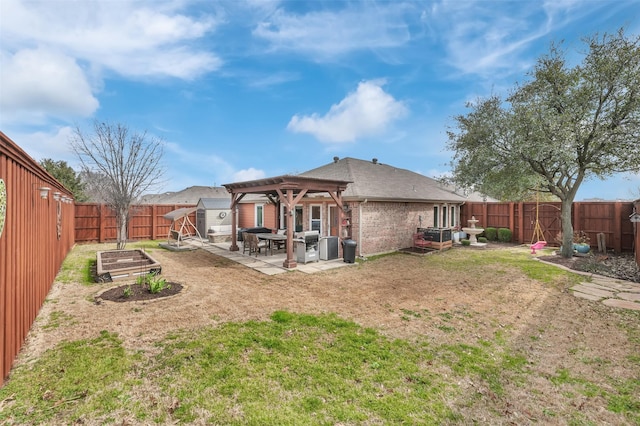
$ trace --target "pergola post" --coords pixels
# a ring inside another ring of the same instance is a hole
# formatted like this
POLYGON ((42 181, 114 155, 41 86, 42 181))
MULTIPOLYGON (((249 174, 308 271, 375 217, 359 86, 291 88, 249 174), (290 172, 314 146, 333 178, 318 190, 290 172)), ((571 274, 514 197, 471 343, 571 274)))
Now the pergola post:
POLYGON ((286 252, 286 258, 282 266, 289 269, 294 268, 297 266, 297 260, 294 256, 293 243, 293 230, 294 226, 293 219, 293 209, 294 205, 293 200, 293 190, 287 188, 286 193, 285 205, 287 206, 286 223, 286 233, 287 237, 286 252))

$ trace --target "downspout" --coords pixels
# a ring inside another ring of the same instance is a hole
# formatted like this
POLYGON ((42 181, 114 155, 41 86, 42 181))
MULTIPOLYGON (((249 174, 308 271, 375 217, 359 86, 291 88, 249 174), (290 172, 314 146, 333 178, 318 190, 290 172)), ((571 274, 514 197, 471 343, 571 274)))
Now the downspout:
POLYGON ((358 241, 360 246, 359 253, 360 257, 363 257, 362 250, 362 245, 363 247, 362 240, 362 206, 368 202, 368 198, 364 198, 366 199, 361 203, 360 204, 358 211, 359 211, 358 226, 359 230, 358 231, 358 241))

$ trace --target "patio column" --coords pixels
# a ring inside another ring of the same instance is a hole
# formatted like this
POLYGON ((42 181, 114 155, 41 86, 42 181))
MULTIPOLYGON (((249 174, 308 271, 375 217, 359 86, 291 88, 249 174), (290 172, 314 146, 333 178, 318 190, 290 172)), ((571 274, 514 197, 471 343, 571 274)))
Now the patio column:
POLYGON ((237 197, 237 193, 232 192, 231 203, 231 219, 232 223, 231 228, 231 245, 229 249, 231 251, 239 251, 239 247, 237 243, 237 205, 239 200, 237 197))
POLYGON ((295 268, 297 265, 297 260, 294 256, 293 243, 293 234, 294 230, 293 213, 294 204, 293 195, 293 189, 286 189, 286 195, 285 204, 287 208, 286 221, 286 233, 287 237, 286 252, 286 258, 283 263, 283 267, 288 268, 295 268))

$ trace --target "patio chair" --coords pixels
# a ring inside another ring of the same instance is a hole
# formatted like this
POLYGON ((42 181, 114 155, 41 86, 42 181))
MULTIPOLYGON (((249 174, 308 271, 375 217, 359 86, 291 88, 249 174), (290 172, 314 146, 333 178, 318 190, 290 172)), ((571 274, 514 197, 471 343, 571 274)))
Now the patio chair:
POLYGON ((432 246, 432 241, 426 240, 424 236, 424 233, 414 233, 413 236, 413 248, 421 250, 423 253, 432 246))
POLYGON ((247 236, 249 234, 246 232, 242 232, 243 251, 243 255, 245 252, 245 251, 249 251, 249 253, 251 253, 250 248, 250 243, 247 236))
POLYGON ((266 249, 265 250, 265 256, 266 254, 268 245, 267 241, 260 241, 256 234, 251 233, 247 233, 242 237, 247 244, 249 249, 249 254, 250 256, 253 252, 257 258, 258 253, 260 253, 262 248, 266 249))
MULTIPOLYGON (((281 248, 286 248, 286 240, 273 240, 275 241, 271 241, 275 244, 275 248, 278 250, 283 249, 281 248)), ((286 229, 278 229, 277 232, 278 235, 286 235, 286 229)))

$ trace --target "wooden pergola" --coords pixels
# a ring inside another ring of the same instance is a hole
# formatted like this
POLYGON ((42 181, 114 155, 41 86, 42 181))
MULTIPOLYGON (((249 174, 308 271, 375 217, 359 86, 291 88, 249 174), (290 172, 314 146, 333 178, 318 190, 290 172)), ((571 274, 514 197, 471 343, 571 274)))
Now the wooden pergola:
POLYGON ((294 207, 305 195, 313 193, 328 193, 337 204, 341 216, 338 222, 338 235, 341 235, 342 217, 344 210, 342 199, 342 193, 351 181, 346 181, 286 175, 281 176, 228 184, 223 185, 231 195, 232 237, 231 251, 238 251, 237 238, 237 206, 246 194, 263 194, 274 204, 281 203, 287 208, 286 223, 286 234, 287 238, 286 251, 286 258, 283 264, 284 268, 293 268, 297 266, 297 261, 294 257, 293 242, 294 233, 293 212, 294 207))

